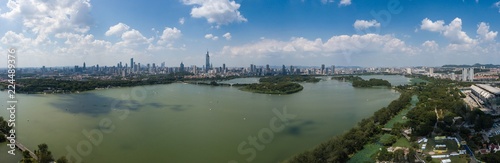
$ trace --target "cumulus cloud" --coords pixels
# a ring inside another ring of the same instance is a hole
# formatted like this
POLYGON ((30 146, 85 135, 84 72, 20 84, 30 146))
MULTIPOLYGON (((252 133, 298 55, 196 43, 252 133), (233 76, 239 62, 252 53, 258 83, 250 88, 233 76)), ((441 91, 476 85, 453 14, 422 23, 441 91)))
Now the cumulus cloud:
POLYGON ((115 25, 110 27, 105 33, 106 36, 116 35, 119 36, 130 29, 131 28, 127 25, 120 22, 121 23, 119 23, 115 25))
POLYGON ((380 23, 379 23, 375 20, 368 21, 364 20, 356 20, 354 24, 353 25, 355 29, 360 30, 367 29, 371 27, 378 27, 376 28, 380 27, 380 23))
POLYGON ((421 28, 419 29, 426 30, 434 32, 439 32, 443 30, 444 28, 444 21, 442 20, 438 20, 434 22, 427 18, 424 18, 421 23, 421 28))
POLYGON ((185 22, 185 18, 183 17, 179 19, 179 24, 183 25, 185 22))
POLYGON ((422 46, 423 46, 425 50, 430 51, 437 51, 439 48, 439 46, 434 40, 430 41, 429 40, 425 41, 423 44, 422 42, 422 46))
POLYGON ((255 55, 258 57, 275 54, 302 53, 314 53, 323 54, 327 53, 332 54, 342 54, 346 52, 354 53, 371 52, 396 53, 414 54, 417 50, 414 48, 405 44, 404 41, 398 39, 390 35, 366 34, 364 35, 347 35, 333 36, 325 42, 319 38, 311 40, 301 37, 294 37, 287 41, 282 41, 271 39, 262 39, 254 43, 237 46, 227 46, 223 47, 222 54, 233 56, 251 55, 255 55))
POLYGON ((222 36, 227 40, 231 40, 232 37, 230 33, 228 32, 229 33, 226 33, 222 36))
POLYGON ((339 6, 346 6, 351 5, 351 0, 340 0, 339 6))
POLYGON ((436 21, 437 22, 432 22, 432 20, 426 18, 422 21, 421 28, 422 30, 426 30, 434 32, 439 32, 445 37, 453 44, 473 44, 477 43, 477 40, 471 38, 465 33, 467 32, 462 31, 462 21, 460 18, 456 18, 447 25, 444 25, 444 21, 440 20, 436 21))
POLYGON ((158 40, 158 44, 164 44, 173 40, 180 38, 182 35, 182 34, 181 30, 178 29, 174 27, 175 28, 172 28, 166 27, 163 31, 159 41, 158 40))
POLYGON ((240 4, 239 4, 232 0, 182 0, 185 5, 194 5, 191 11, 191 16, 195 18, 203 18, 207 19, 208 23, 213 23, 219 25, 224 25, 235 22, 245 22, 248 20, 239 12, 240 4))
POLYGON ((30 0, 8 0, 7 5, 8 11, 0 14, 0 17, 12 20, 22 20, 22 25, 38 36, 38 41, 46 41, 47 35, 66 32, 71 32, 84 33, 88 31, 92 22, 90 11, 91 5, 89 0, 63 1, 30 0))
POLYGON ((214 36, 213 34, 206 34, 204 37, 207 39, 211 39, 215 41, 216 40, 218 40, 218 36, 214 36))
POLYGON ((485 41, 493 41, 496 37, 498 33, 498 32, 489 31, 489 24, 482 22, 478 25, 477 33, 481 39, 483 39, 485 41))

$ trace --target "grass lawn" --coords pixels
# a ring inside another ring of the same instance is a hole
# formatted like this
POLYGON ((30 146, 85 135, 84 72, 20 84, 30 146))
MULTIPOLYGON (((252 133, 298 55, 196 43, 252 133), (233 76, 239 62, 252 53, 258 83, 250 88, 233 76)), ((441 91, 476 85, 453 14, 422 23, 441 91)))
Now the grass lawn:
POLYGON ((349 163, 360 163, 371 162, 375 162, 375 156, 378 152, 381 147, 382 149, 382 146, 377 144, 372 143, 364 146, 364 148, 356 153, 348 162, 349 163))
POLYGON ((399 138, 392 146, 395 147, 405 147, 410 148, 411 146, 410 142, 404 137, 399 138))
POLYGON ((383 126, 386 128, 391 128, 393 127, 395 123, 404 123, 409 120, 405 119, 403 119, 403 115, 404 116, 408 113, 410 109, 407 108, 402 110, 401 111, 383 126))
POLYGON ((418 103, 418 98, 415 94, 410 101, 411 105, 410 106, 402 110, 395 116, 384 125, 384 128, 391 128, 393 127, 395 123, 404 123, 408 121, 407 119, 403 119, 403 115, 404 116, 412 109, 416 106, 416 103, 418 103))

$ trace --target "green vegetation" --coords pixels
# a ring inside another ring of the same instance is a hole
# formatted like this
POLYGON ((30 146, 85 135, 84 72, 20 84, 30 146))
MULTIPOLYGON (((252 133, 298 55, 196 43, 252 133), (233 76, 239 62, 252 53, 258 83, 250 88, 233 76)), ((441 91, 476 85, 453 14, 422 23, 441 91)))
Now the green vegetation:
POLYGON ((500 152, 495 152, 497 153, 493 153, 482 155, 479 157, 480 159, 481 160, 488 163, 500 162, 500 152))
POLYGON ((264 77, 259 79, 259 82, 279 83, 284 82, 310 82, 315 83, 320 81, 321 79, 313 77, 315 76, 297 75, 292 75, 290 76, 278 76, 264 77))
POLYGON ((9 133, 9 131, 13 128, 9 126, 7 121, 3 119, 4 118, 0 116, 0 136, 1 134, 0 138, 0 142, 3 142, 2 139, 3 136, 5 138, 3 134, 1 133, 7 134, 5 133, 9 133))
POLYGON ((347 163, 358 163, 363 162, 361 163, 370 162, 375 162, 376 155, 382 147, 381 145, 373 143, 372 143, 365 145, 362 150, 358 151, 355 155, 351 157, 347 163))
POLYGON ((303 88, 304 87, 297 83, 287 82, 283 82, 275 83, 265 82, 263 83, 256 83, 248 85, 242 88, 242 90, 244 90, 257 93, 270 94, 289 94, 298 92, 302 90, 303 88))
MULTIPOLYGON (((22 163, 51 163, 55 161, 54 159, 51 151, 49 151, 49 148, 47 144, 43 143, 43 144, 38 145, 38 149, 34 151, 35 155, 38 157, 38 161, 31 157, 31 156, 28 151, 24 151, 23 154, 23 158, 19 161, 22 163)), ((57 163, 68 163, 68 159, 67 161, 66 157, 63 156, 58 159, 57 158, 57 163)))
POLYGON ((376 139, 376 135, 380 134, 382 125, 386 123, 410 102, 411 98, 411 94, 407 92, 403 92, 398 99, 395 100, 385 107, 376 112, 373 116, 363 120, 355 127, 343 134, 338 136, 336 136, 308 151, 298 154, 286 161, 289 162, 294 163, 311 162, 345 162, 349 160, 352 155, 364 148, 365 144, 375 143, 376 139))
POLYGON ((412 147, 409 141, 404 137, 400 137, 394 144, 391 145, 394 147, 405 147, 410 148, 412 147))
POLYGON ((264 77, 259 79, 259 83, 244 85, 243 86, 242 90, 258 93, 269 94, 290 94, 298 92, 302 90, 303 90, 303 86, 294 82, 318 82, 321 80, 313 76, 297 75, 293 75, 291 76, 278 76, 264 77))
POLYGON ((335 77, 332 77, 332 79, 339 80, 344 80, 352 82, 353 87, 365 87, 382 86, 391 87, 391 85, 387 80, 379 79, 372 78, 368 80, 363 80, 361 77, 357 76, 339 76, 335 77))
POLYGON ((390 146, 391 145, 397 141, 397 137, 393 135, 389 134, 385 134, 381 136, 379 141, 382 145, 386 146, 390 146))

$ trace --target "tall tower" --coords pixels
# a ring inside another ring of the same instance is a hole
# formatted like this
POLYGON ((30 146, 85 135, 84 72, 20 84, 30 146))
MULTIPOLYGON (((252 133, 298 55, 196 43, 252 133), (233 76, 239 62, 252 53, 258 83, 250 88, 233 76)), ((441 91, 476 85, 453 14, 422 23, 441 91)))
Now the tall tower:
POLYGON ((468 69, 467 68, 463 68, 462 75, 462 81, 467 81, 468 69))
POLYGON ((134 65, 133 58, 130 59, 130 64, 132 70, 134 67, 134 65))
POLYGON ((210 68, 210 58, 209 53, 207 50, 206 57, 206 62, 205 67, 206 65, 205 70, 205 72, 208 73, 208 71, 210 68))
POLYGON ((180 72, 184 72, 185 70, 184 69, 184 65, 182 61, 180 64, 180 72))
POLYGON ((86 70, 86 63, 84 61, 83 66, 83 70, 86 70))
POLYGON ((469 77, 469 81, 473 82, 474 78, 474 68, 470 68, 469 71, 469 76, 468 79, 469 77))

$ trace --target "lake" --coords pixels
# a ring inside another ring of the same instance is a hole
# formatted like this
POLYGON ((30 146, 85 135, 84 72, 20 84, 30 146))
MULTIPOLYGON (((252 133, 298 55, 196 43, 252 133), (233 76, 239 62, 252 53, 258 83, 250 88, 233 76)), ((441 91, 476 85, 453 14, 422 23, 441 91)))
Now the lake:
MULTIPOLYGON (((25 95, 17 95, 18 100, 16 126, 18 140, 32 150, 42 143, 46 143, 56 158, 70 153, 73 161, 78 160, 95 163, 124 162, 278 162, 288 158, 295 154, 311 148, 332 137, 341 134, 351 128, 362 119, 370 116, 379 109, 386 106, 398 97, 400 93, 384 88, 353 88, 350 83, 332 80, 328 77, 317 83, 301 83, 304 87, 303 91, 289 95, 274 95, 260 94, 242 91, 234 87, 219 87, 178 83, 163 85, 144 86, 91 91, 77 94, 25 95)), ((393 85, 406 84, 410 80, 402 76, 388 75, 376 75, 372 76, 361 76, 365 79, 378 78, 389 80, 393 85)), ((20 159, 7 155, 6 146, 3 142, 0 148, 0 162, 12 162, 20 159)), ((244 78, 225 82, 232 83, 254 83, 259 78, 244 78)), ((7 93, 3 92, 0 100, 7 101, 7 93)), ((0 113, 2 117, 7 117, 7 112, 4 108, 0 113)), ((2 107, 7 108, 5 102, 2 107)))

